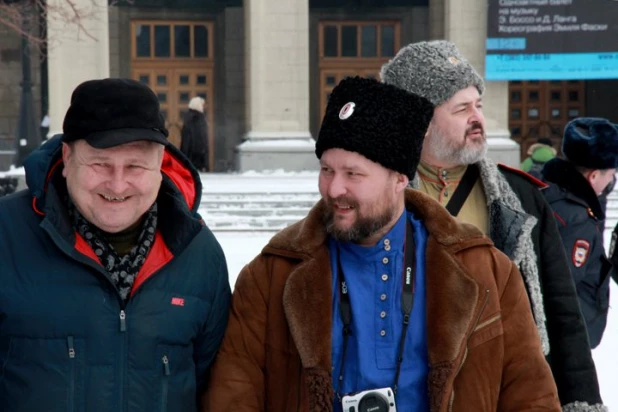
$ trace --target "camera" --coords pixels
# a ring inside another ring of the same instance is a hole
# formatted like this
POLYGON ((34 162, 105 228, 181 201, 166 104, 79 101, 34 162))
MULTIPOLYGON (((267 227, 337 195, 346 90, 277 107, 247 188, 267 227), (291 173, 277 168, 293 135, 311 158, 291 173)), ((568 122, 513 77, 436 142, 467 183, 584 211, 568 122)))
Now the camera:
POLYGON ((381 388, 379 389, 375 389, 363 391, 356 393, 344 395, 342 398, 342 404, 343 412, 396 412, 395 397, 391 388, 381 388))

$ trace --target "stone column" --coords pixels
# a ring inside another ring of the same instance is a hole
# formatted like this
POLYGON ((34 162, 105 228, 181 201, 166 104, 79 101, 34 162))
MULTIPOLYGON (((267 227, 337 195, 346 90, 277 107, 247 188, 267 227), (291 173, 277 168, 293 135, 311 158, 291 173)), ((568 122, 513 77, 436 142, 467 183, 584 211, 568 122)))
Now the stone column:
MULTIPOLYGON (((452 41, 482 76, 485 77, 485 66, 487 23, 487 0, 430 0, 430 16, 432 10, 444 9, 444 34, 442 38, 452 41)), ((491 81, 486 83, 486 91, 484 97, 484 110, 489 148, 489 155, 493 160, 507 164, 514 167, 519 167, 520 160, 519 145, 514 141, 510 139, 510 132, 508 126, 508 81, 491 81)), ((437 35, 433 31, 432 37, 437 35)))
POLYGON ((240 171, 273 169, 296 170, 317 170, 318 163, 314 153, 315 143, 309 131, 309 9, 308 0, 244 0, 246 77, 246 113, 247 131, 244 142, 237 147, 237 166, 240 171))
POLYGON ((109 41, 108 4, 107 0, 74 0, 70 3, 63 0, 48 0, 49 9, 47 19, 49 94, 49 107, 50 127, 48 137, 61 132, 63 120, 70 103, 71 93, 77 85, 86 80, 105 78, 109 77, 109 41), (74 5, 81 18, 76 22, 71 21, 65 16, 72 16, 74 12, 70 5, 74 5))

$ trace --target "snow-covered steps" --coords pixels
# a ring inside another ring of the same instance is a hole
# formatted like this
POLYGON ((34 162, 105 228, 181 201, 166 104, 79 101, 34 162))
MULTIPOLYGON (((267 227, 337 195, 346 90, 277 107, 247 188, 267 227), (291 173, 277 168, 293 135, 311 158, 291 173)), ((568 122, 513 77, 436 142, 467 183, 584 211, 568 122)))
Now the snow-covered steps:
POLYGON ((273 192, 258 193, 231 193, 203 194, 202 200, 199 211, 206 224, 214 231, 277 231, 305 217, 310 209, 319 199, 319 193, 281 192, 273 192))
POLYGON ((262 231, 275 232, 305 217, 310 209, 319 199, 317 172, 288 173, 279 171, 270 173, 217 174, 202 174, 203 189, 199 212, 206 223, 213 231, 262 231))

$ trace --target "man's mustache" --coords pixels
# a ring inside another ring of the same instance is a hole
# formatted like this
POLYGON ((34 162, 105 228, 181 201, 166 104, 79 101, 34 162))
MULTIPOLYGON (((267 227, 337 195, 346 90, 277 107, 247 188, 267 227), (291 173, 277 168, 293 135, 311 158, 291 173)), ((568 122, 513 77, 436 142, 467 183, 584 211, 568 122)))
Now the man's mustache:
POLYGON ((484 129, 482 125, 480 123, 476 122, 469 126, 466 130, 466 136, 467 136, 478 131, 479 132, 484 136, 484 129))

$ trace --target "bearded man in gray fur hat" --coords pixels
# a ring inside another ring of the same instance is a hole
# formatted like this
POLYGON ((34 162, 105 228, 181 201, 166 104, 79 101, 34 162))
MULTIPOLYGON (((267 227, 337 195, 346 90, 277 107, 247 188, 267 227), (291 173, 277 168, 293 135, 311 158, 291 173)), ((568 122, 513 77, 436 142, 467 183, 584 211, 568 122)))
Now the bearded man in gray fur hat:
POLYGON ((492 239, 495 245, 517 264, 525 281, 538 331, 546 358, 551 367, 558 389, 563 411, 607 411, 601 400, 595 368, 574 284, 572 280, 564 251, 559 247, 561 240, 553 214, 542 193, 546 184, 519 170, 496 164, 487 158, 487 143, 482 98, 485 86, 482 78, 451 42, 440 40, 410 44, 401 49, 396 56, 382 67, 381 74, 382 81, 427 98, 436 108, 424 141, 420 163, 413 185, 436 199, 462 221, 476 225, 492 239))

